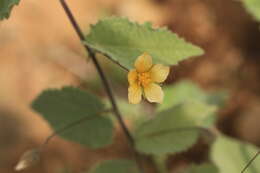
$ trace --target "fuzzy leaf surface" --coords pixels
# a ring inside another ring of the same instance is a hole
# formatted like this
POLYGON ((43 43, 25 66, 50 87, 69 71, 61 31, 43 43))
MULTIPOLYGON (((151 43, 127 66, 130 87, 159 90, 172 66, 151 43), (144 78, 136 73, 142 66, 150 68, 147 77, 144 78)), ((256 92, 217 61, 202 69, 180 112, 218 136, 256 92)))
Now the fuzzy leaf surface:
MULTIPOLYGON (((244 143, 235 139, 222 135, 221 135, 217 137, 217 138, 211 149, 211 159, 212 159, 219 169, 221 173, 240 173, 245 166, 249 161, 259 150, 260 149, 248 143, 244 143)), ((260 171, 260 157, 258 157, 248 168, 245 172, 246 173, 259 173, 260 171)))
POLYGON ((113 126, 111 120, 105 117, 98 114, 104 110, 104 106, 100 100, 93 95, 85 91, 72 87, 65 87, 61 89, 49 89, 42 92, 34 101, 32 105, 32 108, 41 114, 44 119, 48 121, 51 126, 55 131, 59 131, 70 124, 74 124, 74 125, 58 134, 62 137, 69 140, 74 141, 92 148, 98 148, 106 145, 112 143, 113 130, 113 126))
POLYGON ((137 150, 144 153, 158 155, 181 152, 186 150, 194 144, 195 144, 201 131, 200 127, 201 128, 205 128, 209 126, 207 119, 213 114, 216 109, 212 106, 207 105, 200 102, 188 102, 175 106, 167 110, 165 110, 157 114, 155 118, 148 121, 142 124, 136 129, 135 134, 136 146, 137 150))
POLYGON ((99 21, 98 23, 92 26, 90 32, 86 37, 86 44, 94 49, 111 57, 113 61, 118 63, 124 67, 128 69, 132 68, 135 61, 138 56, 145 52, 149 53, 153 58, 154 63, 160 63, 166 65, 175 65, 180 61, 192 56, 196 56, 204 54, 202 49, 187 42, 180 38, 175 34, 164 28, 156 29, 152 28, 150 23, 139 24, 134 22, 129 21, 127 18, 115 17, 110 17, 99 21))
POLYGON ((219 107, 223 106, 228 96, 229 95, 225 92, 221 91, 211 92, 206 92, 204 91, 198 86, 192 82, 187 80, 184 80, 173 85, 164 87, 164 91, 165 95, 163 103, 158 106, 158 111, 164 110, 169 108, 175 105, 188 101, 200 101, 206 103, 210 105, 215 105, 219 107))
POLYGON ((94 168, 88 173, 139 173, 138 169, 134 161, 126 160, 107 160, 109 161, 104 161, 100 163, 94 168))
POLYGON ((203 163, 205 164, 197 165, 193 165, 189 167, 189 168, 184 171, 184 173, 217 173, 219 172, 217 167, 215 165, 208 163, 203 163))

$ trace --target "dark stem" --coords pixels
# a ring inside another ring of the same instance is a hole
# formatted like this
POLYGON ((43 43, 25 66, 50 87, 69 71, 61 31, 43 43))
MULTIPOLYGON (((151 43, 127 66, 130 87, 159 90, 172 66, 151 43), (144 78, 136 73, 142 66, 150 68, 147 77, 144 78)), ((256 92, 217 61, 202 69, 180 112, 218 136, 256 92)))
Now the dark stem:
MULTIPOLYGON (((100 53, 105 56, 111 61, 115 64, 122 68, 124 70, 128 72, 130 70, 128 69, 124 66, 122 65, 118 62, 113 59, 107 54, 101 52, 97 50, 94 50, 99 53, 100 53)), ((84 44, 88 44, 86 43, 84 42, 84 44)))
MULTIPOLYGON (((141 166, 140 160, 139 153, 136 152, 134 148, 135 143, 134 139, 128 129, 122 118, 122 117, 118 108, 113 94, 111 88, 105 75, 95 55, 95 54, 94 50, 87 45, 85 44, 83 44, 85 48, 93 62, 96 68, 101 79, 105 90, 108 96, 112 106, 114 114, 116 117, 122 129, 126 136, 128 141, 131 146, 135 156, 136 161, 140 169, 144 172, 141 166)), ((68 17, 72 25, 76 32, 82 43, 86 43, 86 41, 84 35, 75 19, 70 10, 65 0, 60 0, 60 2, 68 17)))
MULTIPOLYGON (((133 138, 127 128, 121 116, 112 92, 111 88, 105 75, 97 59, 93 50, 85 44, 84 45, 84 46, 90 57, 93 61, 94 64, 103 83, 105 89, 107 93, 113 108, 115 114, 121 126, 128 138, 132 145, 134 143, 133 138)), ((61 3, 65 11, 69 18, 71 23, 77 34, 82 42, 85 42, 85 38, 83 34, 73 16, 65 1, 66 0, 60 0, 61 3)))
MULTIPOLYGON (((93 49, 91 49, 87 44, 86 46, 86 41, 84 35, 76 21, 67 4, 65 0, 60 0, 61 3, 63 8, 65 11, 72 25, 76 32, 83 44, 85 48, 89 54, 89 55, 92 59, 93 60, 96 67, 97 69, 99 65, 100 66, 97 60, 94 61, 94 59, 96 59, 95 53, 93 49)), ((111 57, 106 54, 101 53, 110 59, 112 61, 118 65, 123 69, 127 71, 129 71, 128 69, 112 59, 111 57)), ((100 72, 98 69, 100 75, 101 77, 102 69, 100 72)))
POLYGON ((242 173, 244 173, 247 169, 257 157, 260 153, 260 151, 258 151, 254 156, 251 160, 250 158, 250 161, 249 161, 241 172, 242 173))

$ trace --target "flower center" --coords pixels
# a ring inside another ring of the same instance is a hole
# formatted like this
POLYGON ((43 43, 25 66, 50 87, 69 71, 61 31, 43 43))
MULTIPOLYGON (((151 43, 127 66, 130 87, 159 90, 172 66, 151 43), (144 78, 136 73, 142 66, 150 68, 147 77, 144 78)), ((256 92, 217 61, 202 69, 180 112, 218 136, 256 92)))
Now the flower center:
POLYGON ((149 72, 146 72, 142 73, 138 73, 138 84, 143 86, 144 87, 145 87, 149 84, 151 83, 151 77, 149 72))

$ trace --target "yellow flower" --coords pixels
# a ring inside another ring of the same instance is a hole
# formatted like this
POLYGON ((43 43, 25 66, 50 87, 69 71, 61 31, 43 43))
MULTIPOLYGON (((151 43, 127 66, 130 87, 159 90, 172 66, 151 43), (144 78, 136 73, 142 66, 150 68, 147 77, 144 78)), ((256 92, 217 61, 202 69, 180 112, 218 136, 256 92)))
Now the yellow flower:
POLYGON ((169 73, 169 67, 165 66, 161 64, 157 64, 153 65, 151 56, 147 53, 143 53, 142 55, 138 57, 134 64, 135 68, 129 71, 128 76, 129 87, 128 90, 128 97, 129 103, 136 104, 140 102, 142 97, 142 93, 144 93, 144 97, 150 102, 156 102, 161 103, 163 99, 164 95, 162 88, 156 83, 161 83, 165 81, 169 73))

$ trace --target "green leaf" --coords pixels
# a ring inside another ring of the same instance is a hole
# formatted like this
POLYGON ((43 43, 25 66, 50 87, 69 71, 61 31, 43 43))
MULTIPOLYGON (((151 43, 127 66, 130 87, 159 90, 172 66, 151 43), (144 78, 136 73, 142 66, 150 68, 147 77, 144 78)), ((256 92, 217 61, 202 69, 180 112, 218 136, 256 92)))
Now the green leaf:
POLYGON ((254 16, 256 20, 260 21, 260 1, 258 0, 243 0, 242 3, 244 3, 245 7, 248 11, 250 13, 254 16))
POLYGON ((95 168, 90 171, 90 173, 139 173, 138 169, 135 163, 135 162, 128 160, 107 160, 109 161, 105 161, 98 164, 95 168))
POLYGON ((93 116, 92 114, 92 117, 83 122, 72 127, 62 133, 60 133, 60 136, 66 139, 73 141, 75 141, 83 145, 85 145, 92 148, 99 148, 107 145, 112 143, 113 131, 113 125, 110 119, 105 117, 101 117, 100 115, 93 116))
POLYGON ((95 96, 77 88, 69 87, 65 87, 61 89, 49 89, 43 92, 35 100, 32 105, 33 109, 40 113, 50 124, 55 131, 65 128, 63 127, 72 126, 58 134, 63 138, 74 141, 92 148, 97 148, 102 147, 112 142, 113 130, 113 126, 111 120, 98 114, 104 110, 104 106, 95 96))
POLYGON ((208 119, 214 112, 216 110, 214 106, 210 106, 199 102, 188 102, 175 106, 170 109, 161 112, 157 114, 155 118, 144 123, 139 126, 135 132, 136 147, 138 151, 143 152, 149 154, 153 154, 158 155, 172 153, 180 152, 186 150, 194 144, 197 140, 200 132, 200 128, 204 128, 209 126, 208 119))
MULTIPOLYGON (((122 113, 122 117, 123 115, 125 119, 131 120, 140 118, 140 114, 144 114, 145 112, 145 110, 143 108, 144 105, 140 104, 129 104, 129 102, 124 98, 116 97, 117 102, 118 106, 120 109, 122 113)), ((109 108, 111 104, 109 100, 110 99, 105 99, 104 102, 105 103, 107 108, 109 108)))
POLYGON ((175 65, 180 61, 185 59, 191 56, 197 56, 203 54, 203 50, 198 47, 186 42, 175 34, 164 28, 162 29, 153 29, 150 23, 139 24, 132 22, 125 18, 115 17, 110 17, 99 21, 99 22, 91 27, 91 31, 86 37, 86 44, 98 51, 110 56, 113 61, 117 62, 126 68, 131 69, 134 63, 138 56, 145 52, 149 53, 152 56, 155 63, 161 63, 167 65, 175 65))
POLYGON ((208 163, 203 163, 205 164, 197 165, 193 165, 189 167, 186 171, 183 172, 185 173, 217 173, 219 172, 217 167, 215 165, 208 163))
POLYGON ((169 87, 164 87, 164 91, 165 95, 163 103, 159 105, 158 109, 159 111, 167 109, 175 105, 177 105, 186 101, 201 101, 210 104, 210 105, 223 106, 227 97, 227 93, 222 91, 214 92, 206 92, 204 91, 198 86, 192 82, 187 80, 186 80, 179 82, 174 85, 168 86, 169 87))
POLYGON ((21 0, 0 0, 0 20, 4 20, 2 19, 7 18, 5 19, 9 18, 11 11, 14 5, 18 5, 20 1, 21 0))
POLYGON ((93 95, 87 92, 77 88, 71 87, 65 87, 61 89, 48 89, 42 92, 34 101, 32 105, 33 109, 42 114, 47 121, 52 125, 55 130, 57 130, 76 120, 80 119, 86 116, 90 116, 104 110, 104 106, 100 100, 93 95))
MULTIPOLYGON (((244 143, 235 139, 223 135, 219 135, 216 140, 212 147, 211 152, 211 157, 214 162, 218 167, 221 173, 240 173, 245 166, 249 161, 259 150, 260 149, 248 143, 244 143)), ((260 171, 260 157, 258 157, 247 170, 245 173, 259 173, 260 171)))
MULTIPOLYGON (((123 118, 131 124, 131 128, 133 129, 140 124, 147 120, 147 114, 151 113, 151 111, 149 111, 146 109, 144 109, 144 106, 146 105, 138 104, 129 104, 129 102, 124 98, 116 97, 117 103, 119 108, 122 113, 123 118)), ((107 98, 104 102, 106 103, 106 107, 109 108, 111 104, 109 100, 107 98)), ((115 121, 117 121, 117 119, 113 116, 111 116, 111 119, 115 121)))

